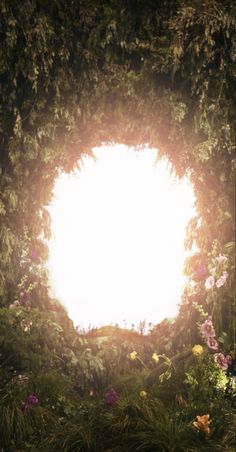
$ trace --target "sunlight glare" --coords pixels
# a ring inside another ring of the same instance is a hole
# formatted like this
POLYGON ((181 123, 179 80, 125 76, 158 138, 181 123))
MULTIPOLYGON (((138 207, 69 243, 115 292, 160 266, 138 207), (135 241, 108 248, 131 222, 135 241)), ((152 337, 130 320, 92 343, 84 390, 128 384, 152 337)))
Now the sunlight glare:
POLYGON ((123 145, 98 147, 93 150, 96 161, 90 157, 83 158, 83 167, 73 175, 62 174, 55 183, 54 198, 49 210, 52 218, 52 238, 49 245, 50 256, 49 268, 52 293, 67 307, 68 313, 75 325, 80 325, 84 328, 115 323, 122 324, 125 318, 128 324, 137 324, 144 319, 148 322, 157 323, 167 317, 172 317, 177 314, 184 278, 182 271, 185 258, 184 242, 187 224, 194 212, 194 199, 193 190, 187 179, 179 181, 170 175, 167 160, 156 161, 157 152, 154 148, 138 151, 123 145))

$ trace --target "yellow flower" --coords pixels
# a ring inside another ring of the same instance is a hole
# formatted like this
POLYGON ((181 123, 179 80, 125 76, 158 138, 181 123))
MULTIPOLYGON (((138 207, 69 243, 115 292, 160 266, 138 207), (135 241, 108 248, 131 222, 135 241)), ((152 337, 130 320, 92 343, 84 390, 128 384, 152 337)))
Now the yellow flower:
POLYGON ((144 390, 143 389, 140 393, 140 397, 145 398, 147 397, 147 392, 144 390))
POLYGON ((132 361, 136 360, 137 356, 137 352, 135 351, 134 351, 130 353, 130 358, 132 361))
POLYGON ((159 355, 158 357, 157 353, 154 352, 152 356, 152 358, 157 364, 159 361, 159 355))
POLYGON ((207 415, 197 416, 197 421, 194 421, 193 423, 194 427, 195 427, 200 431, 204 432, 204 433, 208 434, 210 433, 210 429, 209 424, 213 421, 209 420, 210 415, 208 413, 207 415))
POLYGON ((192 349, 192 353, 196 356, 200 355, 202 354, 204 350, 202 346, 200 345, 195 345, 192 349))

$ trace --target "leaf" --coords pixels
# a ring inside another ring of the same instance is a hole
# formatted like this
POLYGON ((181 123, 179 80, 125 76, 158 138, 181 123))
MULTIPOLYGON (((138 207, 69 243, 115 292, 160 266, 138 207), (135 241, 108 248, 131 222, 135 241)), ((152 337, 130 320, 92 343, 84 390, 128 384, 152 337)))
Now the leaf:
POLYGON ((4 203, 3 204, 2 200, 0 200, 0 215, 3 215, 3 217, 6 213, 6 209, 4 203))

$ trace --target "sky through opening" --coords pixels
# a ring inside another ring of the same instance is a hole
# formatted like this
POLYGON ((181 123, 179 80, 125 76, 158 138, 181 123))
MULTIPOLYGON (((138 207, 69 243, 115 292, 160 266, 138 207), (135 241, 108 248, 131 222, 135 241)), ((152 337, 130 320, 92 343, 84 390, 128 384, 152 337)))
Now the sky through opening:
POLYGON ((96 160, 89 157, 84 157, 81 170, 72 175, 62 174, 56 182, 54 190, 54 199, 49 209, 52 217, 52 238, 49 244, 49 274, 52 294, 56 297, 67 307, 68 313, 74 324, 86 329, 89 325, 96 327, 109 324, 129 325, 138 323, 144 319, 155 324, 167 317, 173 317, 177 314, 182 290, 184 285, 183 264, 187 255, 184 246, 187 224, 194 213, 194 196, 192 187, 187 179, 179 181, 170 174, 168 160, 156 161, 157 151, 149 148, 139 151, 123 145, 101 146, 93 150, 96 160))

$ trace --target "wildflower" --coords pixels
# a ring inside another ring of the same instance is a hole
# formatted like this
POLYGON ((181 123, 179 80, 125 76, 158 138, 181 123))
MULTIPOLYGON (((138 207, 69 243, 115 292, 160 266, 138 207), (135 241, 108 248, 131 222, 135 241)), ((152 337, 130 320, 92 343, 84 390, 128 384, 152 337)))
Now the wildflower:
POLYGON ((213 275, 214 275, 217 269, 215 268, 217 267, 214 267, 210 269, 210 273, 213 275))
POLYGON ((38 397, 34 394, 29 394, 22 403, 21 406, 22 411, 25 412, 33 406, 39 403, 39 401, 38 397))
POLYGON ((225 271, 224 271, 222 276, 216 281, 216 287, 219 288, 224 285, 228 277, 228 273, 225 271))
POLYGON ((192 353, 196 356, 200 355, 202 354, 204 350, 202 346, 200 345, 195 345, 192 349, 192 353))
POLYGON ((154 352, 152 356, 153 361, 157 363, 159 362, 159 355, 158 357, 157 353, 154 352))
POLYGON ((227 257, 223 255, 220 255, 214 259, 219 263, 224 263, 229 259, 227 257))
POLYGON ((205 284, 205 288, 208 290, 213 288, 215 283, 214 278, 213 276, 210 276, 206 279, 205 284))
POLYGON ((32 395, 27 396, 25 400, 29 405, 34 405, 38 403, 39 401, 38 397, 34 394, 30 394, 32 395))
POLYGON ((207 344, 209 348, 210 349, 214 351, 218 350, 218 343, 216 339, 214 338, 216 337, 208 337, 207 342, 207 344))
POLYGON ((200 281, 206 277, 208 273, 208 271, 206 265, 204 263, 200 263, 195 272, 195 278, 199 281, 200 281))
POLYGON ((145 399, 147 396, 147 392, 145 390, 141 390, 143 391, 140 391, 140 397, 145 399))
POLYGON ((38 257, 38 253, 36 249, 34 247, 31 251, 30 256, 33 261, 37 261, 39 256, 38 257))
POLYGON ((118 398, 118 396, 117 392, 113 389, 110 390, 105 393, 105 402, 108 407, 110 407, 114 406, 117 402, 118 398))
POLYGON ((220 367, 224 370, 227 370, 229 365, 232 363, 232 359, 230 355, 225 355, 222 353, 219 353, 215 354, 215 360, 220 367))
POLYGON ((207 339, 210 337, 215 337, 215 330, 211 319, 210 317, 201 325, 200 330, 201 333, 204 338, 207 339))
POLYGON ((212 421, 210 420, 209 419, 210 415, 208 413, 207 415, 197 416, 197 421, 194 421, 193 424, 198 430, 203 432, 204 433, 209 434, 210 432, 210 428, 209 426, 212 421))
POLYGON ((133 361, 137 359, 137 353, 138 352, 134 351, 129 354, 131 355, 129 355, 131 360, 133 361))

